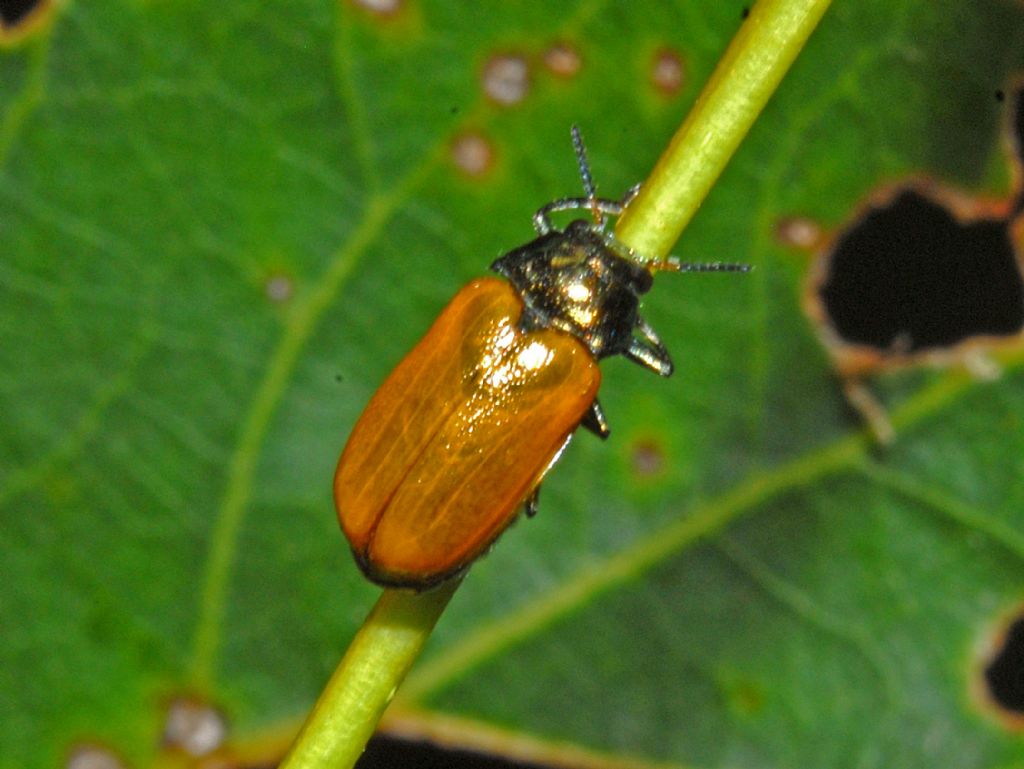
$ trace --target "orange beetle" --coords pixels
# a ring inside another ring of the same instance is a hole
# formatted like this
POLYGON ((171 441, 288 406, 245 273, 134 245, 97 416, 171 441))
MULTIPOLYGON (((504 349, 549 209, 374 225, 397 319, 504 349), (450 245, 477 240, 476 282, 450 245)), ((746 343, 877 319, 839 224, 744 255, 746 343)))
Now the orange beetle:
POLYGON ((340 459, 334 480, 334 496, 340 522, 365 576, 382 585, 425 589, 463 571, 498 538, 524 504, 528 515, 535 513, 539 484, 579 425, 605 438, 610 432, 596 396, 601 381, 597 360, 619 353, 665 377, 674 370, 666 348, 638 313, 639 296, 651 288, 653 270, 698 271, 743 270, 745 266, 719 263, 696 265, 640 257, 603 230, 601 214, 619 215, 638 188, 618 202, 595 197, 578 129, 573 126, 573 138, 587 197, 555 200, 538 210, 533 222, 540 237, 498 259, 490 268, 505 277, 476 279, 457 294, 418 343, 377 390, 355 426, 340 459), (550 223, 549 213, 574 209, 590 209, 598 223, 576 220, 560 231, 550 223))

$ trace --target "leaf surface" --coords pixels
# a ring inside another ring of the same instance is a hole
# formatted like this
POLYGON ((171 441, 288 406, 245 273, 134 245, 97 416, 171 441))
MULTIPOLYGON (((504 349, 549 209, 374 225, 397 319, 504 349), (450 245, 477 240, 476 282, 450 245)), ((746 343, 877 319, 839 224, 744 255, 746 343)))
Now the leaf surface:
MULTIPOLYGON (((532 233, 529 216, 545 201, 579 192, 568 127, 581 124, 600 191, 612 198, 645 176, 741 21, 741 3, 511 3, 482 7, 422 1, 380 18, 354 4, 98 3, 61 5, 51 27, 0 53, 0 566, 0 767, 54 767, 77 741, 100 741, 137 767, 156 760, 167 700, 185 693, 208 698, 227 714, 234 737, 258 737, 302 717, 377 594, 358 574, 335 522, 329 491, 336 457, 368 397, 458 288, 532 233), (480 77, 492 55, 525 56, 531 81, 523 102, 502 107, 484 96, 480 77), (477 178, 457 169, 451 146, 470 132, 493 148, 494 166, 477 178), (675 95, 654 88, 650 69, 663 48, 682 57, 686 81, 675 95), (544 68, 544 52, 559 42, 579 51, 581 71, 563 79, 544 68)), ((710 767, 998 767, 1024 761, 1020 740, 980 713, 972 691, 979 647, 1020 599, 1024 569, 1024 377, 1012 355, 1000 380, 979 385, 956 372, 904 372, 873 385, 898 422, 895 447, 875 452, 845 407, 824 352, 799 307, 807 257, 774 241, 775 223, 794 213, 837 227, 877 185, 923 173, 973 193, 1005 198, 1010 184, 995 95, 1024 63, 1024 14, 1011 2, 875 2, 833 7, 676 250, 682 259, 752 261, 748 276, 660 276, 643 307, 678 363, 674 378, 662 381, 620 359, 605 363, 601 399, 614 433, 607 444, 579 434, 545 484, 538 518, 515 525, 467 577, 409 684, 404 705, 606 755, 710 767)))

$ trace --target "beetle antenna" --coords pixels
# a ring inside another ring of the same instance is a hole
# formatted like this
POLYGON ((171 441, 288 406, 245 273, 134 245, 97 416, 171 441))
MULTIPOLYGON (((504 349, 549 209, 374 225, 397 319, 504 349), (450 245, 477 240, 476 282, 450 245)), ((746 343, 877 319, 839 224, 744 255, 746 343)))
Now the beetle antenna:
POLYGON ((596 189, 591 174, 584 144, 578 125, 572 124, 571 129, 572 141, 578 164, 585 194, 587 198, 591 202, 591 212, 597 225, 603 227, 603 219, 600 208, 596 204, 596 189))
POLYGON ((670 257, 666 260, 656 265, 655 268, 678 272, 695 272, 699 273, 716 272, 738 272, 745 273, 750 272, 753 268, 751 264, 724 262, 681 262, 675 257, 670 257))

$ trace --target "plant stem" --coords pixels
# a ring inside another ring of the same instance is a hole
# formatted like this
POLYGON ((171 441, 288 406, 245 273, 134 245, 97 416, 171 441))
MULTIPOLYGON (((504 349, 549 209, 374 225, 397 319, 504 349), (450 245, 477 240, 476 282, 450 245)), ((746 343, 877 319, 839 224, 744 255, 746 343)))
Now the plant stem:
MULTIPOLYGON (((741 27, 682 127, 678 131, 637 197, 617 222, 617 238, 647 257, 665 257, 709 191, 828 6, 830 0, 759 0, 741 27)), ((354 766, 396 690, 410 668, 460 581, 455 580, 421 594, 386 589, 344 656, 301 731, 280 769, 342 769, 354 766)))
POLYGON ((418 656, 439 617, 462 580, 455 579, 423 594, 386 588, 358 632, 308 718, 280 769, 341 769, 355 764, 397 688, 418 656))
POLYGON ((829 5, 830 0, 759 0, 744 21, 683 124, 674 136, 638 195, 616 223, 616 238, 646 257, 662 258, 667 255, 721 173, 829 5))

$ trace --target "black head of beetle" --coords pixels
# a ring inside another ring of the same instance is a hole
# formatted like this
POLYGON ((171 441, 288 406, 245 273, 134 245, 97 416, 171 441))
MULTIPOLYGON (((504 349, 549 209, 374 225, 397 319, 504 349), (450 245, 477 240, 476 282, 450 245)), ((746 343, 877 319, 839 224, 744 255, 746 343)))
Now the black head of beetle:
MULTIPOLYGON (((527 328, 552 327, 574 335, 586 345, 596 359, 621 354, 663 376, 671 375, 673 367, 669 354, 653 331, 639 315, 639 297, 650 289, 653 279, 650 270, 631 257, 629 250, 598 226, 585 220, 574 220, 563 230, 553 229, 546 222, 546 207, 538 213, 538 229, 543 232, 538 238, 502 256, 491 265, 491 269, 506 277, 518 291, 524 302, 523 326, 527 328)), ((584 208, 598 201, 605 211, 621 211, 622 203, 597 199, 573 199, 584 208)), ((562 208, 569 201, 556 201, 562 208)))

